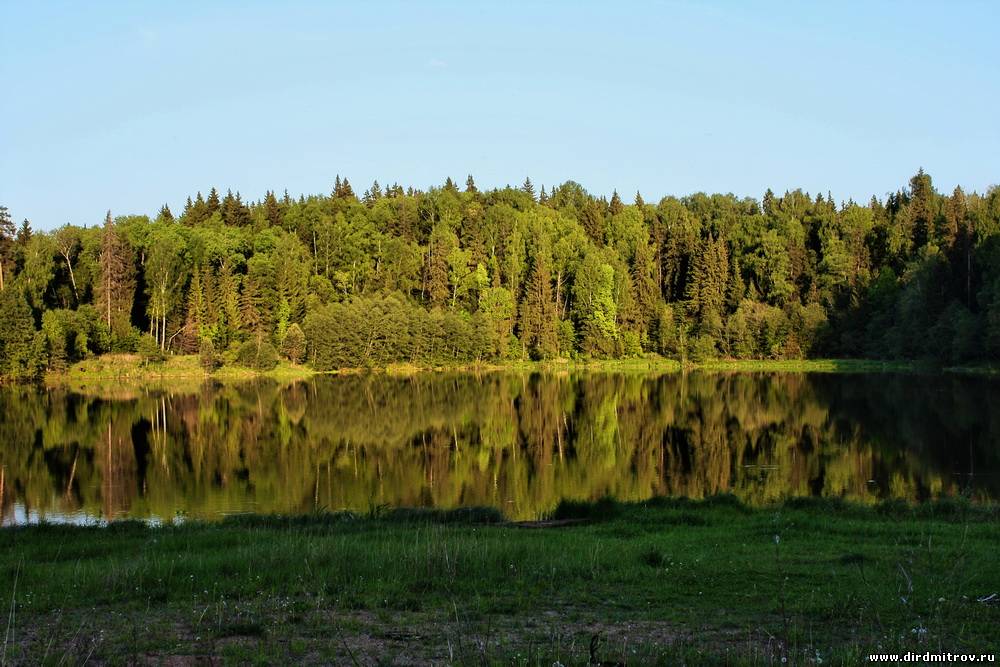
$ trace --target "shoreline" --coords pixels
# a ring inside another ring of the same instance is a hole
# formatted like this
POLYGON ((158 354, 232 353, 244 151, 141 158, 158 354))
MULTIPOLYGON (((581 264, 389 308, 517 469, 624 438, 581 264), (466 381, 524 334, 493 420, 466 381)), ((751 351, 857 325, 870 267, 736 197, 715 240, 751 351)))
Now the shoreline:
POLYGON ((506 363, 489 363, 426 365, 399 363, 381 367, 343 368, 326 371, 317 371, 305 365, 282 361, 275 369, 263 371, 237 366, 223 366, 212 372, 207 371, 199 365, 197 355, 175 355, 162 362, 146 362, 133 355, 102 355, 75 364, 62 372, 47 372, 42 383, 49 388, 84 386, 112 381, 131 385, 154 384, 167 381, 200 382, 213 380, 223 382, 243 381, 261 378, 293 382, 320 375, 379 374, 402 376, 430 373, 535 372, 651 372, 670 373, 693 372, 720 373, 936 373, 990 377, 1000 375, 1000 368, 987 364, 945 366, 919 361, 893 361, 858 359, 754 360, 723 359, 682 363, 675 360, 659 357, 607 360, 576 360, 518 361, 506 363))
POLYGON ((375 510, 366 515, 236 516, 217 522, 157 526, 125 521, 104 527, 31 526, 0 530, 0 554, 11 576, 0 579, 0 596, 16 610, 13 661, 45 651, 108 662, 157 661, 173 656, 197 656, 234 662, 370 664, 406 654, 417 664, 479 664, 484 645, 490 649, 488 664, 585 664, 596 635, 600 659, 636 664, 768 664, 772 662, 852 664, 869 652, 907 652, 915 644, 975 652, 997 652, 1000 606, 991 602, 1000 570, 994 551, 1000 532, 999 508, 950 499, 916 505, 889 502, 870 508, 832 499, 789 500, 766 508, 751 508, 726 495, 696 501, 662 497, 639 503, 564 502, 546 522, 506 522, 491 508, 375 510))

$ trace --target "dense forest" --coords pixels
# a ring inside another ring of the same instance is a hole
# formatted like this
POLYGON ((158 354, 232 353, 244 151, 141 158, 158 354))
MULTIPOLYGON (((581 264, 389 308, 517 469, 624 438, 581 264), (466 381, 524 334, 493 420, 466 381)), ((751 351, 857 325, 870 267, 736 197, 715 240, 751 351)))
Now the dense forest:
POLYGON ((28 379, 98 353, 129 352, 150 360, 177 353, 198 353, 207 367, 223 362, 268 368, 282 356, 322 370, 343 367, 564 358, 621 358, 653 353, 677 359, 843 357, 934 359, 949 363, 1000 358, 1000 187, 985 193, 938 193, 922 169, 899 191, 864 204, 795 190, 779 196, 768 190, 760 200, 702 193, 647 204, 637 192, 633 202, 594 197, 572 180, 547 191, 526 180, 522 187, 479 191, 470 175, 463 188, 452 181, 426 191, 373 184, 358 197, 348 180, 337 177, 331 195, 293 198, 269 192, 260 202, 244 202, 238 192, 195 194, 177 217, 165 204, 156 217, 107 215, 103 224, 36 232, 26 219, 18 228, 0 206, 0 375, 28 379))

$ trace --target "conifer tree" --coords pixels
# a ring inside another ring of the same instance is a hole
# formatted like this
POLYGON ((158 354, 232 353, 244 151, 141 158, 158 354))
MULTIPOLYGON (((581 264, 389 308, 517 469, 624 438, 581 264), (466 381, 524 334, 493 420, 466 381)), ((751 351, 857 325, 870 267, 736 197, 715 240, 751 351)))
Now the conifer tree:
POLYGON ((264 216, 267 221, 269 226, 274 227, 282 227, 283 223, 283 217, 281 207, 272 191, 268 190, 265 197, 264 204, 264 216))
POLYGON ((217 285, 218 317, 218 335, 226 345, 240 329, 242 325, 239 306, 240 294, 238 277, 234 275, 228 262, 222 264, 219 270, 217 285))
POLYGON ((207 217, 212 215, 220 210, 220 200, 219 195, 215 187, 212 187, 206 201, 207 217))
POLYGON ((653 252, 645 240, 641 240, 636 246, 631 273, 634 297, 636 305, 638 327, 642 333, 647 333, 652 322, 660 301, 659 289, 656 280, 653 252))
POLYGON ((473 178, 472 174, 468 174, 466 181, 466 187, 465 192, 470 193, 477 193, 478 191, 473 178))
POLYGON ((198 344, 202 336, 202 328, 206 320, 206 308, 204 288, 202 283, 200 266, 194 265, 187 295, 187 303, 184 328, 184 335, 182 343, 187 353, 192 353, 198 349, 198 344))
POLYGON ((609 212, 612 216, 620 214, 624 210, 624 206, 619 195, 616 190, 614 190, 609 206, 609 212))
POLYGON ((425 269, 426 289, 431 305, 440 306, 445 304, 450 293, 448 257, 458 245, 457 238, 445 222, 438 222, 432 230, 428 246, 425 269))
POLYGON ((169 223, 174 221, 174 217, 168 205, 164 203, 159 212, 157 218, 157 222, 169 223))
POLYGON ((939 246, 948 250, 952 249, 958 235, 960 225, 964 222, 967 207, 964 193, 960 187, 956 186, 951 196, 945 202, 943 215, 939 216, 936 221, 936 235, 939 246))
POLYGON ((5 273, 11 271, 12 258, 13 254, 13 247, 16 235, 15 227, 8 210, 6 206, 0 206, 0 291, 3 291, 5 287, 5 273))
POLYGON ((126 241, 120 236, 108 210, 103 229, 100 257, 100 267, 101 279, 98 291, 99 311, 107 326, 116 334, 122 334, 131 327, 131 313, 135 287, 135 268, 131 249, 126 241))
POLYGON ((931 179, 921 168, 915 176, 910 180, 910 201, 909 206, 913 245, 915 249, 919 249, 932 240, 931 236, 933 220, 933 198, 934 194, 931 179))
POLYGON ((585 204, 581 212, 581 222, 584 230, 593 242, 599 246, 604 245, 605 229, 605 225, 604 216, 597 202, 592 199, 588 199, 585 204))
POLYGON ((522 343, 534 358, 548 359, 558 355, 558 337, 557 333, 558 317, 552 286, 551 273, 548 256, 549 252, 547 243, 541 243, 532 260, 532 265, 526 285, 524 298, 520 311, 520 331, 522 343))
POLYGON ((525 181, 521 188, 524 193, 529 195, 534 201, 535 197, 535 192, 534 187, 529 176, 525 181))
POLYGON ((243 289, 240 296, 239 307, 239 316, 243 329, 255 335, 260 334, 263 330, 263 319, 258 307, 259 295, 256 282, 252 276, 247 276, 243 282, 243 289))

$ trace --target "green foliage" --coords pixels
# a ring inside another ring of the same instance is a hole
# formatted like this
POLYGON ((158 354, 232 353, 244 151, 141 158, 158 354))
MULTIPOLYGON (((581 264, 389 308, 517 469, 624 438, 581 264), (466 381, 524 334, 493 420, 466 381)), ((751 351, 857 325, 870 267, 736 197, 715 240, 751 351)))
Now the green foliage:
POLYGON ((297 323, 292 323, 286 332, 281 344, 281 352, 284 357, 295 363, 299 363, 305 358, 306 350, 306 338, 301 328, 297 323))
POLYGON ((199 363, 204 370, 208 372, 212 372, 218 368, 221 362, 217 354, 215 346, 210 337, 204 337, 200 340, 199 347, 199 363))
POLYGON ((396 362, 439 363, 525 358, 633 356, 651 351, 675 357, 798 358, 817 355, 936 359, 947 362, 1000 359, 1000 187, 982 194, 955 189, 948 197, 935 192, 930 176, 920 171, 900 191, 862 206, 851 201, 838 208, 829 195, 813 197, 801 191, 765 193, 763 201, 702 193, 628 205, 615 193, 608 202, 567 181, 536 197, 534 185, 482 192, 469 180, 463 192, 452 181, 427 191, 372 185, 359 201, 346 178, 337 178, 332 195, 280 199, 270 190, 260 203, 245 203, 238 193, 195 195, 177 221, 165 206, 154 222, 145 216, 106 217, 104 225, 36 232, 25 222, 18 231, 4 208, 0 220, 0 292, 16 291, 27 305, 33 327, 40 327, 55 369, 91 353, 136 351, 141 330, 150 332, 162 353, 195 352, 206 335, 220 350, 258 337, 283 343, 294 326, 329 317, 332 308, 353 319, 357 303, 375 304, 378 323, 394 329, 372 332, 370 320, 359 312, 350 332, 318 331, 307 357, 365 366, 396 362))
POLYGON ((0 376, 16 379, 31 379, 37 376, 46 363, 44 337, 37 336, 30 308, 25 295, 12 287, 0 292, 0 376))
POLYGON ((152 336, 148 334, 142 334, 139 339, 136 351, 142 358, 144 362, 157 363, 164 361, 166 356, 161 349, 158 341, 152 336))
POLYGON ((273 345, 258 336, 246 341, 239 346, 236 355, 236 362, 240 365, 259 371, 267 371, 276 367, 279 362, 279 356, 273 345))

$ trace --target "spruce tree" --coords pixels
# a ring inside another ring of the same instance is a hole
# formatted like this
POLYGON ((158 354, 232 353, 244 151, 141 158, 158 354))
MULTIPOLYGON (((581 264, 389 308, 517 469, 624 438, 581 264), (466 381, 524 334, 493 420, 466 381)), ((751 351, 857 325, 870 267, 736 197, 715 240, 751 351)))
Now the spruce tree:
POLYGON ((655 274, 654 256, 649 245, 645 240, 641 240, 636 246, 631 273, 634 296, 636 304, 638 326, 641 332, 647 333, 652 322, 660 301, 660 295, 655 274))
POLYGON ((612 216, 620 214, 624 210, 624 206, 619 195, 616 190, 614 190, 609 206, 609 212, 612 216))
MULTIPOLYGON (((169 204, 164 203, 159 212, 157 216, 157 222, 168 223, 174 221, 174 217, 168 205, 169 204)), ((188 201, 190 202, 190 198, 188 201)))
POLYGON ((527 348, 533 358, 547 359, 558 355, 558 337, 557 333, 558 315, 552 287, 551 272, 549 265, 547 244, 541 243, 534 256, 520 311, 520 332, 522 344, 527 348))
POLYGON ((521 188, 524 193, 528 195, 534 200, 535 198, 535 190, 530 178, 526 178, 526 179, 521 188))
POLYGON ((919 249, 932 240, 931 236, 933 220, 933 201, 934 195, 931 177, 924 173, 922 167, 910 182, 910 198, 909 207, 913 244, 914 249, 919 249))
POLYGON ((119 234, 114 224, 110 211, 108 210, 103 228, 101 250, 99 259, 101 278, 98 290, 99 311, 106 325, 116 334, 124 334, 131 326, 131 313, 135 288, 135 269, 131 247, 119 234))
POLYGON ((13 247, 16 235, 15 227, 8 210, 6 206, 0 206, 0 291, 3 291, 5 287, 5 274, 12 270, 13 247))
POLYGON ((212 187, 206 201, 207 217, 212 215, 220 210, 220 200, 219 195, 215 187, 212 187))
POLYGON ((241 321, 243 329, 255 335, 260 334, 263 330, 263 320, 258 305, 259 299, 259 295, 256 282, 251 276, 247 276, 243 282, 243 289, 240 296, 239 307, 239 317, 241 321))
POLYGON ((426 289, 431 305, 440 306, 445 304, 450 293, 449 282, 449 271, 448 258, 451 253, 458 245, 457 238, 445 222, 438 222, 431 231, 428 247, 425 267, 426 277, 426 289))
POLYGON ((465 192, 470 193, 477 193, 478 191, 474 181, 473 176, 469 174, 466 180, 466 187, 465 192))
POLYGON ((598 203, 592 199, 588 199, 584 205, 581 214, 581 222, 585 232, 596 245, 601 246, 604 244, 605 231, 605 225, 604 216, 598 203))
POLYGON ((265 197, 264 204, 264 216, 267 221, 269 226, 274 227, 282 227, 283 223, 283 217, 281 208, 273 192, 268 190, 265 197))

